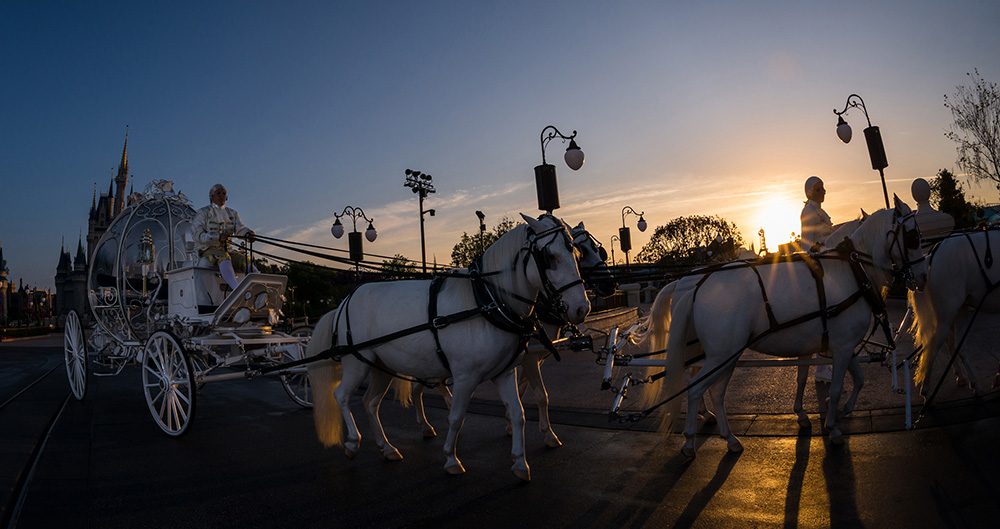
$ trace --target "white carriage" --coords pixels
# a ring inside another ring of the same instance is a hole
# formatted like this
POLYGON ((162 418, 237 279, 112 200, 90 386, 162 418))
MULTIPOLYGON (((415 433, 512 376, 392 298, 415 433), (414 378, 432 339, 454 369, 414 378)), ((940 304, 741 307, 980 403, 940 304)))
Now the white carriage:
MULTIPOLYGON (((128 206, 118 215, 101 238, 91 258, 87 280, 88 299, 94 322, 90 332, 85 332, 79 315, 71 310, 65 324, 64 348, 67 372, 72 393, 79 401, 85 397, 90 375, 103 376, 118 375, 127 365, 140 365, 143 392, 150 411, 158 426, 171 437, 185 433, 194 419, 197 390, 209 382, 250 377, 253 370, 302 358, 312 330, 307 325, 281 333, 281 313, 287 277, 260 273, 238 274, 239 285, 231 292, 215 266, 199 260, 190 232, 195 211, 184 194, 173 191, 171 182, 160 180, 149 184, 144 193, 132 193, 128 206)), ((311 407, 312 396, 304 365, 276 371, 286 392, 300 406, 311 407)))

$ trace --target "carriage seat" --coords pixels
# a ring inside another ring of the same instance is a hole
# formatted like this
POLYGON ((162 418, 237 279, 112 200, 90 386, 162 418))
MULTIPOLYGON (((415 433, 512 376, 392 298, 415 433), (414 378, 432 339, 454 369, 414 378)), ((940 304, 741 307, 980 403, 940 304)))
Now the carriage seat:
POLYGON ((167 288, 169 313, 189 317, 205 316, 201 319, 209 318, 217 306, 223 303, 229 288, 219 273, 217 267, 211 266, 199 266, 199 264, 181 266, 169 271, 164 274, 167 288))

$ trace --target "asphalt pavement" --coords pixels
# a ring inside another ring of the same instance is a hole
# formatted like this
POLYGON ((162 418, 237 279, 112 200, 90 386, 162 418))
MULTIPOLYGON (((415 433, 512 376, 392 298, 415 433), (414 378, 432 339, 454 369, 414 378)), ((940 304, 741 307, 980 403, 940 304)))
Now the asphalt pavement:
MULTIPOLYGON (((978 397, 946 380, 936 405, 910 430, 905 430, 904 396, 891 391, 891 369, 879 364, 865 364, 866 384, 854 415, 842 422, 847 444, 830 446, 821 429, 824 384, 808 383, 806 404, 812 427, 801 429, 790 412, 795 368, 739 368, 726 396, 732 423, 745 448, 741 454, 729 454, 711 425, 702 425, 696 458, 688 461, 679 454, 680 437, 656 434, 652 420, 626 424, 607 421, 613 394, 599 389, 603 370, 592 353, 565 353, 562 362, 547 361, 544 368, 555 430, 564 446, 545 448, 530 395, 525 399, 527 455, 533 480, 525 484, 513 476, 502 408, 489 384, 480 387, 459 439, 459 455, 468 473, 455 477, 444 473, 443 436, 447 426, 446 409, 439 395, 428 394, 428 416, 442 436, 424 440, 411 411, 387 400, 380 411, 387 434, 405 458, 399 462, 386 461, 375 446, 358 403, 353 406, 364 436, 358 458, 349 461, 338 448, 324 449, 316 440, 310 411, 294 405, 275 380, 262 378, 208 384, 198 394, 196 418, 188 434, 176 440, 163 435, 153 422, 140 391, 138 368, 128 368, 116 377, 93 378, 84 403, 68 397, 60 336, 0 344, 0 476, 6 483, 5 511, 13 527, 599 527, 993 527, 1000 516, 1000 452, 1000 399, 994 391, 978 397)), ((988 391, 998 364, 989 347, 998 322, 984 317, 971 334, 970 351, 977 350, 977 375, 988 391)), ((901 318, 901 304, 889 303, 894 322, 901 318)), ((912 346, 904 337, 897 352, 904 356, 912 346)), ((630 397, 626 409, 639 409, 630 397)))

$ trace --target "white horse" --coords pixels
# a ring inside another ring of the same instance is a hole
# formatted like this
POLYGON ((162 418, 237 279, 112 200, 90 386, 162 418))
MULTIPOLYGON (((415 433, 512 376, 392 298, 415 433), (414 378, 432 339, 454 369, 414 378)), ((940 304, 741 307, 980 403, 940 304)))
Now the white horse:
MULTIPOLYGON (((719 433, 726 440, 730 451, 742 451, 742 445, 729 428, 724 405, 725 390, 739 356, 748 345, 760 353, 788 357, 802 357, 821 352, 823 327, 819 313, 817 284, 805 261, 773 263, 753 268, 744 266, 724 268, 709 275, 684 278, 675 288, 686 291, 672 306, 655 303, 651 314, 652 348, 656 350, 667 346, 667 365, 660 396, 672 397, 661 427, 668 429, 680 415, 686 343, 696 336, 706 357, 701 373, 688 390, 688 409, 682 453, 691 458, 695 455, 694 439, 698 403, 709 386, 714 386, 719 433)), ((896 208, 874 213, 856 229, 849 239, 871 284, 869 288, 861 287, 849 260, 832 256, 820 258, 823 271, 822 282, 827 301, 826 308, 837 307, 836 313, 828 314, 828 347, 833 359, 833 378, 826 426, 832 443, 843 443, 842 434, 836 427, 837 413, 845 376, 855 348, 863 339, 873 310, 865 303, 866 291, 876 292, 888 284, 893 268, 906 271, 911 287, 921 288, 926 278, 926 267, 920 249, 919 232, 909 207, 896 198, 896 208)), ((855 388, 854 399, 860 388, 860 382, 855 388)))
POLYGON ((576 263, 575 253, 566 225, 549 214, 538 220, 522 215, 528 225, 518 225, 488 248, 482 257, 481 278, 457 277, 444 280, 436 296, 431 295, 432 281, 401 281, 363 284, 337 308, 320 318, 306 352, 312 357, 330 350, 340 362, 325 360, 309 364, 309 374, 314 392, 314 418, 319 439, 326 447, 342 443, 349 459, 357 454, 361 436, 350 410, 350 397, 370 373, 370 384, 363 401, 378 446, 387 459, 396 460, 402 457, 386 438, 378 417, 379 404, 395 373, 402 373, 425 380, 453 379, 453 396, 449 418, 449 431, 443 448, 447 456, 445 470, 454 475, 465 471, 457 456, 456 443, 474 388, 486 379, 494 382, 516 429, 512 443, 513 473, 526 481, 531 475, 524 455, 524 414, 518 395, 513 368, 534 322, 528 319, 538 293, 545 291, 564 308, 568 321, 582 323, 590 307, 576 263), (346 441, 342 429, 346 421, 346 441))
MULTIPOLYGON (((561 442, 551 427, 548 410, 549 400, 540 369, 543 362, 550 354, 547 348, 533 340, 521 359, 518 380, 519 396, 523 402, 525 391, 530 385, 534 394, 539 416, 538 423, 539 430, 544 436, 546 445, 553 448, 561 446, 561 442)), ((582 221, 570 231, 573 243, 578 252, 578 265, 585 284, 594 290, 599 296, 609 296, 615 293, 617 285, 613 274, 606 264, 607 254, 586 229, 582 221)), ((436 431, 426 418, 422 397, 424 385, 414 384, 398 378, 394 383, 397 388, 397 395, 404 405, 411 401, 414 405, 417 423, 421 426, 424 438, 436 437, 436 431), (406 387, 410 387, 410 398, 405 399, 406 387)), ((538 314, 547 337, 556 338, 565 322, 561 322, 559 315, 538 314)), ((439 385, 439 389, 446 402, 450 406, 451 394, 446 385, 439 385)), ((513 435, 513 426, 507 413, 507 435, 513 435)))
MULTIPOLYGON (((641 343, 648 339, 653 328, 659 327, 662 333, 666 333, 670 323, 670 315, 674 302, 696 287, 697 281, 682 282, 678 280, 666 285, 657 295, 650 314, 668 315, 647 323, 646 331, 635 334, 635 343, 641 343), (683 289, 679 293, 677 287, 683 289)), ((800 426, 807 427, 811 424, 803 406, 804 392, 808 379, 809 364, 798 365, 796 380, 796 391, 793 408, 800 426)), ((834 250, 838 243, 853 233, 868 216, 862 210, 862 217, 839 224, 821 247, 820 252, 834 250)), ((842 416, 849 414, 852 410, 860 387, 863 383, 863 372, 857 359, 853 357, 848 369, 854 382, 855 389, 845 406, 842 416)), ((698 415, 702 416, 706 423, 715 423, 717 419, 705 402, 712 397, 710 388, 699 402, 698 415)), ((704 353, 695 335, 690 337, 685 343, 684 359, 692 359, 704 353)), ((751 252, 741 253, 740 262, 728 263, 728 267, 745 267, 747 262, 759 262, 751 252)), ((651 390, 642 393, 640 405, 646 407, 654 405, 657 394, 651 390)), ((690 370, 690 376, 692 380, 701 369, 693 366, 690 370)), ((696 276, 699 281, 704 274, 698 274, 699 269, 694 269, 687 276, 696 276)), ((646 316, 647 322, 652 316, 646 316)))
MULTIPOLYGON (((1000 258, 1000 231, 991 230, 953 234, 945 239, 932 251, 928 265, 928 282, 923 292, 909 292, 908 299, 914 317, 910 332, 914 333, 915 346, 922 347, 915 379, 924 394, 937 351, 944 345, 953 350, 956 330, 964 332, 967 325, 960 325, 966 318, 967 310, 979 307, 981 311, 992 314, 1000 313, 1000 292, 992 287, 1000 281, 1000 263, 992 263, 994 250, 1000 258)), ((959 354, 974 392, 981 393, 982 389, 970 368, 965 351, 968 347, 963 345, 959 354)), ((962 373, 955 365, 961 383, 962 373)))

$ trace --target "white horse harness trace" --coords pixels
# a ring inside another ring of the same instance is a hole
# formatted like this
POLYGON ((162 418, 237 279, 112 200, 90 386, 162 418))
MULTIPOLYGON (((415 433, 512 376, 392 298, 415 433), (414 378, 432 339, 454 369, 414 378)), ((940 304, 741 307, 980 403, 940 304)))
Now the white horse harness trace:
POLYGON ((451 368, 439 340, 439 330, 457 322, 480 316, 499 329, 520 336, 519 343, 503 371, 508 370, 525 349, 530 338, 534 336, 552 352, 556 351, 540 323, 534 309, 544 305, 547 314, 565 314, 565 306, 560 293, 584 282, 581 277, 557 288, 544 273, 551 267, 544 250, 559 239, 571 248, 573 242, 564 224, 557 220, 554 227, 537 234, 529 227, 525 245, 515 256, 512 268, 516 271, 520 252, 526 253, 522 261, 526 275, 528 261, 533 257, 544 291, 533 301, 509 292, 512 297, 529 305, 529 313, 523 316, 510 307, 501 294, 486 278, 501 273, 500 271, 481 272, 482 256, 478 256, 470 266, 468 274, 453 272, 436 274, 429 286, 428 322, 417 325, 359 343, 353 343, 350 322, 349 305, 356 289, 343 300, 343 309, 337 313, 337 322, 333 327, 333 345, 328 349, 307 358, 253 370, 252 376, 272 372, 326 359, 339 362, 344 355, 352 355, 363 363, 397 378, 418 383, 428 388, 435 388, 444 382, 404 376, 364 357, 360 352, 412 334, 428 331, 434 336, 437 357, 450 373, 451 368), (470 280, 477 304, 473 308, 443 316, 437 315, 437 297, 448 277, 470 280), (347 345, 337 345, 338 339, 339 318, 345 314, 347 345), (555 236, 540 248, 538 240, 550 235, 555 236))
MULTIPOLYGON (((722 263, 705 268, 693 270, 683 276, 703 274, 692 295, 696 297, 699 287, 715 272, 749 267, 756 274, 769 324, 768 329, 750 338, 746 343, 723 362, 699 376, 673 395, 643 411, 622 415, 612 412, 610 420, 618 419, 620 423, 637 422, 684 393, 694 386, 728 365, 746 349, 766 337, 788 328, 821 318, 823 327, 822 350, 826 350, 828 343, 827 321, 843 312, 860 299, 864 299, 871 308, 875 323, 864 343, 871 339, 877 328, 881 327, 888 342, 887 349, 895 349, 895 343, 888 319, 887 309, 863 265, 874 266, 872 256, 856 250, 851 239, 846 238, 833 249, 825 250, 817 254, 796 253, 786 257, 789 262, 805 262, 816 280, 820 309, 784 322, 778 322, 772 311, 758 266, 775 263, 777 259, 765 259, 736 264, 722 263), (859 288, 835 306, 827 306, 820 259, 847 261, 859 288)), ((906 251, 921 246, 918 228, 904 230, 904 222, 915 215, 911 213, 905 217, 893 216, 894 229, 887 234, 893 237, 889 253, 894 275, 912 281, 911 266, 922 261, 924 257, 910 261, 905 260, 906 251), (891 250, 893 246, 899 246, 904 259, 901 266, 894 262, 891 250)), ((631 380, 630 384, 638 385, 652 382, 666 375, 663 371, 640 380, 631 380)), ((704 353, 685 361, 685 368, 704 359, 704 353)), ((631 356, 635 358, 664 354, 666 350, 631 356)), ((697 339, 686 345, 695 345, 697 339)))

